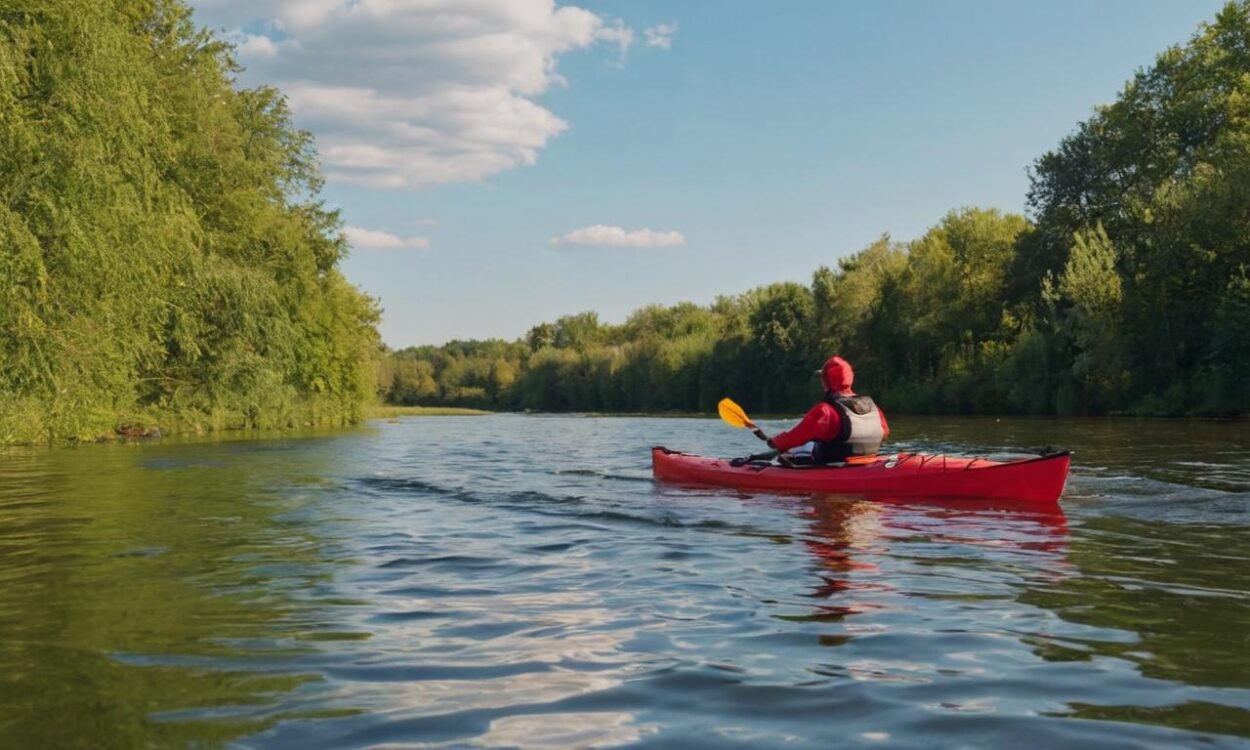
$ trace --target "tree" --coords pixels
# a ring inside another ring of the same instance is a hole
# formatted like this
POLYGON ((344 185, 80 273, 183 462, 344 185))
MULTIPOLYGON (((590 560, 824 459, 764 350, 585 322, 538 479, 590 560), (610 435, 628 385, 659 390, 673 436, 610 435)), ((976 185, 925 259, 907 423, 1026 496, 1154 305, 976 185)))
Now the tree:
POLYGON ((1075 346, 1076 356, 1072 366, 1073 375, 1084 387, 1084 411, 1101 412, 1120 405, 1123 392, 1128 380, 1121 328, 1123 298, 1121 280, 1116 268, 1117 251, 1102 226, 1098 225, 1092 230, 1075 234, 1073 248, 1057 285, 1059 298, 1066 308, 1063 319, 1075 346))
POLYGON ((95 437, 125 423, 159 422, 168 427, 280 426, 353 420, 375 387, 370 370, 378 348, 376 304, 345 281, 336 268, 346 249, 337 216, 316 198, 321 186, 311 136, 293 126, 284 98, 275 89, 235 89, 237 68, 228 45, 193 26, 190 8, 177 0, 115 0, 95 4, 64 0, 12 0, 0 17, 0 299, 0 442, 95 437))
POLYGON ((1212 352, 1208 366, 1212 374, 1210 405, 1211 411, 1224 414, 1244 413, 1250 403, 1250 280, 1244 267, 1230 280, 1221 298, 1214 323, 1212 352))
POLYGON ((568 315, 558 318, 555 324, 552 345, 558 348, 568 348, 583 351, 602 341, 602 337, 597 312, 585 312, 574 315, 568 315))
POLYGON ((1133 397, 1141 403, 1204 400, 1193 389, 1215 346, 1213 325, 1221 295, 1238 269, 1250 259, 1250 78, 1250 2, 1229 2, 1211 24, 1204 24, 1188 43, 1162 52, 1152 66, 1137 73, 1113 103, 1100 108, 1055 150, 1042 156, 1034 166, 1029 201, 1038 223, 1038 237, 1022 250, 1019 267, 1057 276, 1064 268, 1076 234, 1098 224, 1119 250, 1117 263, 1122 281, 1122 317, 1133 397))
POLYGON ((748 357, 756 379, 761 408, 768 410, 794 409, 803 399, 803 391, 809 390, 812 380, 811 373, 814 368, 808 348, 813 314, 812 293, 804 286, 794 283, 777 283, 750 292, 748 323, 751 336, 748 357))

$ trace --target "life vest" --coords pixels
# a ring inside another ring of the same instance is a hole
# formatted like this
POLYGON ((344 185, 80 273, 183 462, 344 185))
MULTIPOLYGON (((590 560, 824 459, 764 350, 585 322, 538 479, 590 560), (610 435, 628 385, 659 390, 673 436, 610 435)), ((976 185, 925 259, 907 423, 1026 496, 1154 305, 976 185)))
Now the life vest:
POLYGON ((880 414, 873 400, 867 396, 840 396, 829 394, 824 401, 837 410, 840 418, 840 429, 837 437, 829 441, 817 441, 812 457, 815 463, 824 464, 842 460, 854 456, 874 455, 879 451, 884 438, 880 414))

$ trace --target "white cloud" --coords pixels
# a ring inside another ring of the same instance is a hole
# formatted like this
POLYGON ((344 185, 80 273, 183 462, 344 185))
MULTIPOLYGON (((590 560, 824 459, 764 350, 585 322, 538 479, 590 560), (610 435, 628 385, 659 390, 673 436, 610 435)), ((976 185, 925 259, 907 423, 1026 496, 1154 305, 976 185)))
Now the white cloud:
POLYGON ((328 87, 302 83, 284 87, 292 107, 300 116, 301 125, 318 134, 318 145, 327 178, 342 182, 397 188, 483 180, 506 169, 535 163, 539 151, 552 136, 566 130, 567 124, 527 98, 515 96, 503 89, 462 86, 415 95, 393 96, 371 88, 328 87))
POLYGON ((279 51, 279 44, 269 37, 261 35, 244 34, 237 38, 231 39, 236 45, 239 56, 242 60, 247 61, 258 58, 271 58, 276 57, 279 51))
POLYGON ((402 237, 387 232, 367 229, 348 225, 344 227, 344 233, 349 243, 353 248, 366 250, 371 249, 381 250, 402 249, 423 249, 429 247, 429 239, 421 237, 402 237))
POLYGON ((552 238, 551 242, 552 246, 578 245, 585 246, 638 247, 656 247, 679 246, 685 244, 685 236, 679 231, 654 231, 647 228, 631 231, 616 226, 594 225, 589 227, 574 230, 560 237, 552 238))
POLYGON ((620 19, 608 21, 583 8, 557 4, 552 0, 197 0, 197 20, 227 30, 248 69, 244 80, 275 84, 288 95, 299 125, 315 133, 328 180, 390 188, 422 188, 440 184, 483 181, 505 170, 534 163, 549 140, 569 127, 563 120, 534 100, 554 85, 563 85, 556 66, 562 54, 602 44, 614 44, 623 56, 634 41, 634 31, 620 19), (265 29, 264 36, 242 30, 265 29))
POLYGON ((618 47, 621 54, 617 64, 623 66, 628 50, 632 46, 634 39, 634 31, 619 18, 611 24, 603 26, 596 32, 596 39, 611 43, 615 43, 618 47))
POLYGON ((673 37, 678 29, 676 22, 669 24, 660 24, 644 29, 643 34, 646 46, 655 47, 665 49, 671 49, 673 37))

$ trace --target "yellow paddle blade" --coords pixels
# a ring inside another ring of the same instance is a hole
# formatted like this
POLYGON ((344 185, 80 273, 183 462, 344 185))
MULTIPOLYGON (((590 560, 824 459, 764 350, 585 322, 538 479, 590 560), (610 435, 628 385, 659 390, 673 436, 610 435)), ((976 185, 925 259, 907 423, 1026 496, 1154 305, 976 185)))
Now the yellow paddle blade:
POLYGON ((728 398, 724 398, 718 402, 718 412, 720 417, 727 423, 737 428, 755 428, 754 424, 743 409, 732 400, 728 398))

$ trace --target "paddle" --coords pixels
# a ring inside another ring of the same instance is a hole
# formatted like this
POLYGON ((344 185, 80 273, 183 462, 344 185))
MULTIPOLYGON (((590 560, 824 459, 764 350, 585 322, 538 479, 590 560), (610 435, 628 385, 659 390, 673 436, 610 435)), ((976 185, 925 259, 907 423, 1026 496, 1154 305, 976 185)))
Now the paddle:
POLYGON ((729 398, 724 398, 718 402, 718 414, 727 423, 736 428, 742 428, 751 429, 756 437, 767 443, 769 439, 765 433, 751 421, 744 409, 729 398))
MULTIPOLYGON (((729 398, 723 398, 718 404, 718 413, 724 421, 734 427, 751 429, 755 436, 771 445, 768 436, 757 426, 750 419, 743 408, 729 398)), ((792 462, 784 452, 777 450, 773 450, 760 454, 756 454, 743 458, 736 458, 731 461, 731 465, 737 467, 760 460, 770 460, 776 457, 783 465, 792 465, 792 462)))

